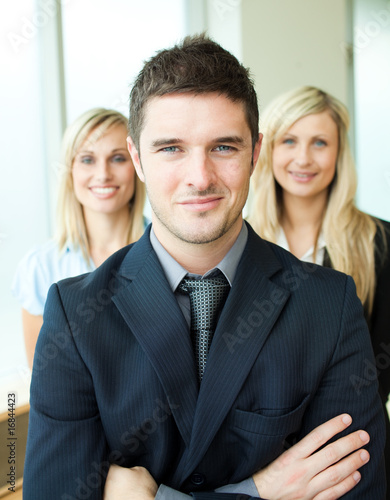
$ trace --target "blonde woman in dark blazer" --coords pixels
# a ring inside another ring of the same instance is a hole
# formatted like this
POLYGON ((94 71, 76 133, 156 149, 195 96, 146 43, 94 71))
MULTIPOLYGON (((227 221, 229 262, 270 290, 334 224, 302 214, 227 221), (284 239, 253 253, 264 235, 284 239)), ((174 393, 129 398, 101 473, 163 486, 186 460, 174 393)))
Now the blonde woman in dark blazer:
MULTIPOLYGON (((252 178, 252 198, 248 220, 259 235, 289 250, 298 258, 336 269, 352 276, 368 322, 375 354, 383 405, 387 401, 390 390, 390 224, 358 210, 354 201, 357 184, 357 175, 348 143, 349 114, 345 106, 333 96, 315 87, 304 86, 281 95, 268 105, 259 121, 264 135, 262 150, 252 178)), ((355 380, 357 395, 366 380, 355 380)), ((390 478, 390 445, 387 453, 390 478)), ((375 367, 370 367, 370 373, 375 373, 375 367)))

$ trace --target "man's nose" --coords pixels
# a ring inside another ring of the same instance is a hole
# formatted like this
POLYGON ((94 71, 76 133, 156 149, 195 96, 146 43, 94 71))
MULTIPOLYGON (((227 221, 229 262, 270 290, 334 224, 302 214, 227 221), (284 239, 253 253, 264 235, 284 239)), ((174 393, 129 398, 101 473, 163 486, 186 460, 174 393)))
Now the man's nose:
POLYGON ((187 179, 187 183, 195 188, 199 191, 203 191, 209 188, 212 183, 213 185, 215 178, 215 167, 212 161, 205 152, 195 152, 191 154, 188 166, 187 179))

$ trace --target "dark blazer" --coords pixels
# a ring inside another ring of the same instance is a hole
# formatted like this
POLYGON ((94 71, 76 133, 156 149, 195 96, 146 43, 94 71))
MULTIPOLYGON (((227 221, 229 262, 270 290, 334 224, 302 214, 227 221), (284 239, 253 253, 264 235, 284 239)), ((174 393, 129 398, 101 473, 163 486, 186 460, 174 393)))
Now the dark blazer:
MULTIPOLYGON (((372 314, 368 321, 375 357, 375 365, 377 370, 379 383, 379 391, 386 414, 388 416, 386 405, 390 392, 390 224, 385 221, 380 221, 385 232, 378 229, 376 234, 375 243, 376 288, 372 314)), ((385 459, 386 477, 390 479, 390 420, 386 417, 386 430, 385 459)), ((390 500, 390 487, 388 487, 386 499, 390 500)))
MULTIPOLYGON (((323 267, 302 263, 288 252, 261 239, 249 228, 248 241, 215 333, 202 383, 199 390, 188 327, 150 243, 148 229, 140 241, 116 253, 91 274, 65 280, 51 286, 44 314, 44 322, 37 344, 32 376, 30 420, 24 476, 24 500, 101 499, 105 475, 111 461, 129 467, 138 465, 146 467, 157 481, 185 492, 210 491, 221 485, 239 482, 264 466, 319 424, 343 412, 351 413, 353 420, 350 430, 365 428, 372 438, 368 448, 372 460, 362 468, 362 480, 345 498, 379 500, 384 499, 385 483, 383 461, 384 415, 377 391, 377 381, 368 368, 374 361, 370 339, 353 281, 350 277, 323 267)), ((208 493, 207 498, 229 498, 208 493)))
MULTIPOLYGON (((377 229, 374 241, 376 286, 373 307, 371 317, 366 312, 366 317, 370 332, 375 355, 378 361, 377 365, 380 384, 381 388, 386 399, 390 392, 390 289, 390 223, 380 219, 379 222, 382 227, 377 229)), ((324 262, 324 266, 328 267, 332 267, 329 255, 325 250, 324 262)))
MULTIPOLYGON (((366 317, 371 337, 375 359, 375 364, 370 369, 377 372, 379 383, 379 391, 386 417, 386 437, 385 453, 386 477, 390 479, 390 422, 386 408, 386 404, 390 393, 390 223, 380 219, 379 222, 382 227, 377 229, 374 242, 375 252, 375 264, 376 286, 372 313, 370 317, 366 312, 366 317)), ((326 251, 324 261, 324 265, 328 267, 332 267, 329 256, 326 251)), ((390 500, 390 488, 388 488, 386 500, 390 500)))
POLYGON ((380 221, 384 230, 384 235, 381 230, 377 230, 375 242, 376 289, 372 314, 368 321, 377 363, 379 380, 383 395, 386 399, 390 393, 390 223, 385 221, 380 221))

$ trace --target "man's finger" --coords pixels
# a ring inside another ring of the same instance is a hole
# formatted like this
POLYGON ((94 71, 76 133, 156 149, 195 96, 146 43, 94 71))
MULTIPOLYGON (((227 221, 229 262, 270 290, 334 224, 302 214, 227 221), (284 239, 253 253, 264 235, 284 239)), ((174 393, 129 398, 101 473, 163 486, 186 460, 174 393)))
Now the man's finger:
POLYGON ((353 489, 359 482, 361 478, 360 473, 356 471, 338 484, 322 492, 315 496, 313 500, 335 500, 340 498, 347 493, 353 489))
POLYGON ((359 430, 361 431, 356 431, 335 441, 316 453, 311 458, 311 466, 314 466, 317 472, 321 472, 341 460, 368 443, 370 439, 368 433, 365 431, 359 430))
MULTIPOLYGON (((327 485, 331 486, 330 491, 344 491, 346 485, 352 485, 351 478, 355 478, 355 474, 359 468, 366 464, 369 460, 370 456, 367 450, 358 450, 339 462, 324 470, 313 478, 311 485, 313 494, 323 491, 327 485), (349 480, 345 482, 347 478, 349 480)), ((360 478, 360 473, 356 473, 356 478, 360 478)))
POLYGON ((352 418, 347 414, 342 414, 332 419, 317 427, 285 453, 286 457, 290 454, 292 459, 306 458, 310 456, 337 434, 345 430, 352 422, 352 418))

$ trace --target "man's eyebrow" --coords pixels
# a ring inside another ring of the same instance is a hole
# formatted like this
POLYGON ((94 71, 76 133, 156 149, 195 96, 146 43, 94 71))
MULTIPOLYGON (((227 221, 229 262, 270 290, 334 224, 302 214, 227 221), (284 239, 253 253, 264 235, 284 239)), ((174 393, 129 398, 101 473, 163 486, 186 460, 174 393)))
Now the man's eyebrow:
POLYGON ((213 142, 218 143, 227 143, 244 144, 245 142, 244 138, 240 136, 223 136, 225 137, 220 137, 215 139, 213 142))
POLYGON ((151 147, 154 148, 158 148, 164 146, 169 146, 169 145, 181 143, 183 141, 179 138, 162 138, 156 140, 151 143, 151 147))
MULTIPOLYGON (((236 144, 245 144, 244 138, 240 136, 221 136, 223 137, 218 137, 209 141, 212 143, 219 144, 223 143, 236 144)), ((156 148, 165 147, 176 144, 179 144, 183 142, 183 140, 177 137, 173 138, 164 138, 158 139, 152 142, 151 145, 152 148, 156 148)))

